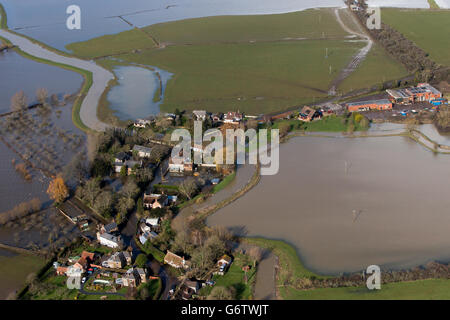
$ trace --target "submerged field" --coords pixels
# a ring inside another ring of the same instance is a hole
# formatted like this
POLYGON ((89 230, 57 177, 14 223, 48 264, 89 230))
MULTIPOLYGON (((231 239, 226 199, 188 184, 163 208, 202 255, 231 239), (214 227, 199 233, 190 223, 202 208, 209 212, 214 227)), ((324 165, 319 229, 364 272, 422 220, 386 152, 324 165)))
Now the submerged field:
POLYGON ((450 57, 449 53, 450 49, 450 10, 422 10, 400 9, 390 9, 382 9, 382 16, 383 22, 389 25, 399 31, 405 36, 412 41, 426 52, 430 54, 432 60, 443 65, 450 65, 450 57))
MULTIPOLYGON (((213 111, 239 110, 251 114, 270 113, 325 99, 333 81, 366 43, 349 41, 349 34, 339 25, 332 9, 316 9, 284 14, 245 16, 223 16, 194 19, 158 24, 113 35, 72 44, 67 47, 77 55, 87 58, 101 58, 103 64, 108 54, 125 62, 154 66, 168 71, 174 74, 167 87, 161 109, 165 111, 172 111, 176 108, 190 110, 201 108, 213 111)), ((403 71, 378 48, 376 54, 361 73, 362 83, 358 77, 350 79, 345 89, 375 84, 383 78, 389 79, 403 76, 403 71), (386 71, 381 65, 393 67, 386 71)))

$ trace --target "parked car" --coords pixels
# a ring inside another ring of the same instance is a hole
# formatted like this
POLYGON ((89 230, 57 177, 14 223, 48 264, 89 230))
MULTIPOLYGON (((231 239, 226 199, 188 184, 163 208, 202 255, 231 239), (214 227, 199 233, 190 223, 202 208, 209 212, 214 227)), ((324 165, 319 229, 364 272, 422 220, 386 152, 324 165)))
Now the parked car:
POLYGON ((83 284, 86 282, 86 277, 83 277, 81 281, 83 284))

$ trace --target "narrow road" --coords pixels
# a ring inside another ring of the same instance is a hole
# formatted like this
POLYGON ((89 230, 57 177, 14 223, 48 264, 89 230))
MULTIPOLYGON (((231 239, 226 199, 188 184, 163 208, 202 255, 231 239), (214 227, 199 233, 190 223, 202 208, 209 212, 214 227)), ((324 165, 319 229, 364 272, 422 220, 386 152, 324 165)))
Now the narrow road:
POLYGON ((109 81, 113 79, 114 75, 109 71, 99 66, 93 62, 61 55, 55 52, 49 50, 35 43, 24 37, 8 31, 4 29, 0 29, 0 36, 8 40, 14 45, 18 47, 24 52, 37 58, 48 60, 55 63, 62 64, 91 72, 93 78, 93 82, 81 105, 80 113, 81 121, 89 128, 95 131, 104 131, 108 126, 108 125, 100 121, 97 116, 97 107, 100 99, 107 86, 109 81))

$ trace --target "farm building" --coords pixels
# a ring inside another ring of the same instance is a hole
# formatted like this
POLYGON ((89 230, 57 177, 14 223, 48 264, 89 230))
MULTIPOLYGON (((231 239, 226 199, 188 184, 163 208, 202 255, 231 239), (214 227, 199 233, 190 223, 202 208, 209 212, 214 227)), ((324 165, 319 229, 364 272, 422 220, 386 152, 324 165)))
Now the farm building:
POLYGON ((383 99, 379 100, 375 100, 365 101, 350 103, 347 104, 348 111, 353 112, 361 111, 378 110, 391 110, 393 106, 393 104, 390 100, 386 99, 383 99))
POLYGON ((438 90, 432 86, 427 83, 421 83, 416 87, 412 87, 403 89, 391 90, 392 89, 386 90, 390 96, 392 102, 397 103, 403 104, 407 104, 415 102, 432 101, 436 99, 442 98, 442 93, 438 90))

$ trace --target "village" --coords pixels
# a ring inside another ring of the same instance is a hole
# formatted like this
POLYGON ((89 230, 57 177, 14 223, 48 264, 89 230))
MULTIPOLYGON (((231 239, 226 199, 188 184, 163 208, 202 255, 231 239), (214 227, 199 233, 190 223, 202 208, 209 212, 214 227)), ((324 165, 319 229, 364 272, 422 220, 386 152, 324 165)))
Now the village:
MULTIPOLYGON (((235 170, 234 166, 181 164, 173 162, 170 154, 171 142, 164 138, 177 125, 192 128, 192 121, 202 121, 205 128, 254 128, 272 126, 288 121, 297 120, 301 129, 301 123, 313 123, 328 117, 343 117, 347 114, 360 114, 372 120, 414 116, 420 112, 436 113, 441 106, 449 104, 442 93, 427 83, 421 83, 414 87, 399 89, 389 89, 375 99, 350 102, 343 104, 331 103, 315 107, 304 106, 295 111, 271 117, 247 116, 239 112, 229 112, 225 114, 213 114, 203 110, 197 110, 188 115, 183 111, 135 121, 127 132, 117 131, 107 133, 109 141, 103 141, 93 166, 92 178, 79 186, 74 195, 58 205, 59 212, 79 228, 82 235, 79 244, 53 261, 53 276, 80 279, 81 283, 78 294, 91 294, 104 299, 122 297, 140 297, 158 299, 206 299, 221 278, 226 279, 228 270, 233 269, 246 284, 251 283, 247 274, 256 274, 257 256, 245 251, 235 252, 228 243, 235 241, 232 235, 209 230, 201 221, 193 219, 186 232, 174 232, 171 225, 174 217, 185 207, 212 195, 231 181, 235 170), (206 249, 215 253, 205 261, 200 261, 195 252, 202 249, 211 238, 212 245, 206 249), (200 233, 205 240, 194 240, 200 233), (144 134, 152 132, 150 138, 144 134), (103 203, 110 197, 110 202, 103 203)), ((192 145, 192 151, 204 147, 192 145)))

